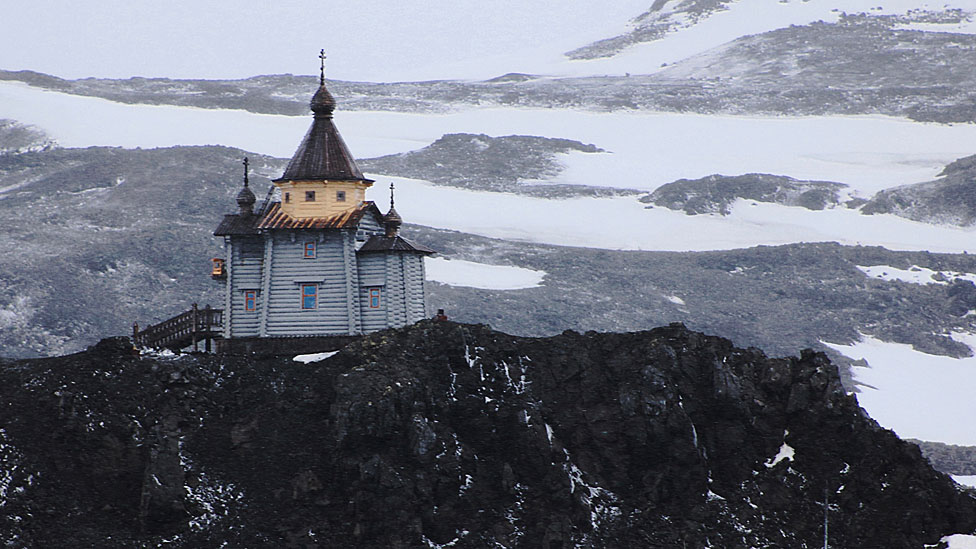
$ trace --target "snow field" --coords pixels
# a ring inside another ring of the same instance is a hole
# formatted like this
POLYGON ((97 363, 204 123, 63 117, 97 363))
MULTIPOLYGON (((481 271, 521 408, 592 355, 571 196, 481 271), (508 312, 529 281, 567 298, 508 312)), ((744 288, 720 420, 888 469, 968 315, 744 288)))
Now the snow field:
MULTIPOLYGON (((760 245, 775 245, 799 242, 835 241, 850 245, 879 245, 895 250, 929 250, 935 252, 976 251, 975 229, 962 229, 923 224, 891 215, 866 216, 845 208, 821 211, 741 200, 735 204, 729 217, 716 214, 689 216, 682 212, 657 207, 649 209, 632 197, 600 198, 581 197, 561 200, 542 199, 507 193, 489 193, 435 185, 421 180, 368 174, 384 183, 391 180, 397 184, 397 210, 412 223, 504 239, 570 246, 628 250, 695 251, 734 249, 760 245)), ((381 203, 387 199, 372 188, 366 195, 381 203)))
POLYGON ((425 261, 425 271, 427 280, 449 285, 470 287, 493 290, 512 290, 532 288, 541 286, 546 272, 513 266, 491 265, 456 259, 449 259, 441 257, 427 257, 425 261))
MULTIPOLYGON (((868 367, 854 367, 855 381, 861 386, 857 397, 860 404, 882 426, 893 430, 902 438, 912 438, 958 445, 976 446, 976 430, 972 429, 971 419, 976 416, 976 400, 973 389, 976 385, 976 357, 958 359, 944 356, 930 355, 914 350, 910 345, 886 342, 863 335, 861 340, 851 345, 824 344, 855 360, 866 359, 868 367)), ((953 334, 954 338, 976 347, 976 334, 953 334)))

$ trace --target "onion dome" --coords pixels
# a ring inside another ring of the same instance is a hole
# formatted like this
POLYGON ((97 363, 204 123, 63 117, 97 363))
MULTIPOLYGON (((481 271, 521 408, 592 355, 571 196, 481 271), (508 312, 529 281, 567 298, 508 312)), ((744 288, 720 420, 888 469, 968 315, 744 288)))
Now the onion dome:
POLYGON ((249 214, 253 212, 253 207, 256 202, 256 198, 253 192, 245 185, 238 194, 236 200, 241 210, 241 214, 249 214))
POLYGON ((332 117, 334 111, 336 106, 336 102, 334 98, 328 90, 323 82, 322 82, 310 101, 310 109, 314 112, 316 117, 321 116, 332 117))
POLYGON ((389 212, 384 216, 383 221, 386 231, 386 236, 391 237, 397 235, 399 229, 403 223, 402 219, 395 209, 391 206, 389 212))

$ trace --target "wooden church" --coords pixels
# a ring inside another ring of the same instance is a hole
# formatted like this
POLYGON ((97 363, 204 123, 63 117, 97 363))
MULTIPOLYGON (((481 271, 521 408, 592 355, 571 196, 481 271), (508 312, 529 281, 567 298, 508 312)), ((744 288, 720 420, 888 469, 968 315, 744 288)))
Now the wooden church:
POLYGON ((337 340, 387 328, 405 326, 426 317, 424 257, 435 252, 398 235, 402 220, 394 208, 392 186, 389 212, 384 215, 373 202, 365 200, 365 191, 375 182, 363 176, 332 120, 336 103, 325 84, 323 67, 319 86, 310 103, 313 118, 311 126, 281 177, 273 181, 281 199, 268 200, 255 211, 256 199, 248 184, 246 159, 243 187, 237 195, 238 213, 225 216, 213 234, 224 238, 227 259, 215 261, 214 276, 225 284, 222 342, 218 346, 226 351, 246 350, 257 340, 298 337, 337 340))

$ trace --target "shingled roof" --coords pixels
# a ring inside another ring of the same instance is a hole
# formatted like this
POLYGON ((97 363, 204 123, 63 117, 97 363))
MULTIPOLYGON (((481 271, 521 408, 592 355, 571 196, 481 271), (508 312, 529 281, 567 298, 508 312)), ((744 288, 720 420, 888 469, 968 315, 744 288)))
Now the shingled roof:
POLYGON ((379 221, 384 217, 372 201, 368 201, 363 203, 358 207, 331 216, 323 217, 296 219, 281 211, 280 202, 274 202, 269 205, 263 215, 244 215, 236 214, 226 215, 214 233, 217 236, 234 236, 257 235, 263 229, 340 229, 356 227, 366 213, 372 213, 379 221))
POLYGON ((437 252, 421 245, 415 244, 397 235, 392 237, 382 236, 371 236, 356 253, 385 252, 394 251, 399 252, 410 252, 424 254, 432 254, 437 252))
POLYGON ((274 181, 325 180, 356 181, 373 181, 364 177, 334 124, 332 118, 336 103, 323 82, 311 100, 310 107, 314 114, 313 122, 305 137, 280 178, 274 181))

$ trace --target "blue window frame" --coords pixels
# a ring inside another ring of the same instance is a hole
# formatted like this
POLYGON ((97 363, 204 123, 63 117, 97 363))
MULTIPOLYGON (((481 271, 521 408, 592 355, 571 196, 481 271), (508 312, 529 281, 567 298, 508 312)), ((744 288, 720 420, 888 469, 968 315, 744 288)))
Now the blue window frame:
POLYGON ((317 305, 317 284, 303 284, 301 287, 301 308, 306 310, 311 309, 316 309, 317 305))
POLYGON ((376 309, 380 308, 381 304, 381 297, 380 288, 369 288, 369 308, 376 309))
POLYGON ((256 311, 256 290, 246 290, 244 294, 245 312, 252 312, 256 311))
POLYGON ((313 241, 308 241, 304 243, 303 254, 303 258, 308 259, 314 259, 316 256, 316 243, 313 241))

